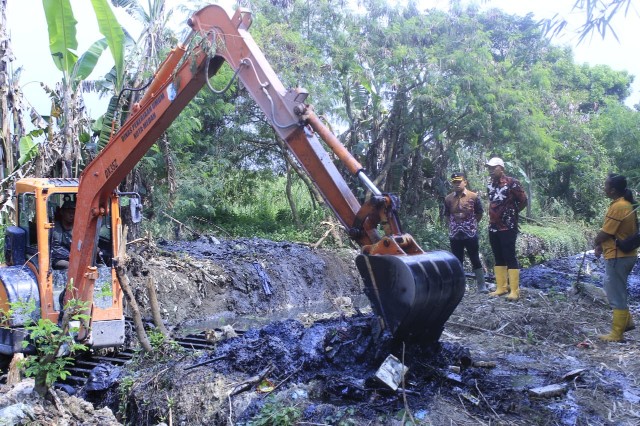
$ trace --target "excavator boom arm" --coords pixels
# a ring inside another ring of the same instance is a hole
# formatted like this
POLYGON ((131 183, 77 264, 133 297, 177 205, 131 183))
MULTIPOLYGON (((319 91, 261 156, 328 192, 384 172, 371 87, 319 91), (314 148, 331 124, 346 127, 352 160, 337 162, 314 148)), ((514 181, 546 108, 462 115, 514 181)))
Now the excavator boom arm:
MULTIPOLYGON (((188 22, 193 31, 185 43, 175 48, 157 71, 149 88, 126 122, 110 139, 108 144, 83 172, 79 184, 69 270, 69 277, 74 280, 73 291, 65 293, 65 299, 92 300, 95 272, 92 262, 100 220, 107 212, 109 196, 209 79, 226 61, 248 92, 265 114, 268 121, 306 171, 336 216, 351 236, 363 249, 363 255, 388 255, 394 257, 392 266, 380 256, 376 262, 359 265, 371 298, 376 293, 380 299, 375 276, 381 274, 375 269, 398 271, 388 277, 392 282, 402 275, 405 282, 411 274, 415 275, 422 265, 418 257, 424 253, 409 235, 402 234, 396 215, 397 202, 393 196, 380 193, 364 174, 361 166, 313 112, 313 108, 304 103, 308 93, 302 89, 286 90, 249 33, 252 13, 240 7, 231 18, 220 6, 210 5, 195 13, 188 22), (316 135, 320 137, 353 175, 358 177, 374 195, 362 206, 357 200, 316 135), (398 256, 412 257, 413 273, 405 263, 398 256), (382 225, 385 235, 381 238, 378 234, 378 225, 382 225)), ((388 324, 396 322, 401 330, 403 320, 385 319, 388 324)), ((377 311, 384 314, 384 307, 380 306, 377 311)), ((464 274, 455 272, 456 279, 464 274)), ((417 321, 414 312, 411 322, 417 321)))
MULTIPOLYGON (((106 213, 109 196, 204 85, 207 79, 216 73, 225 61, 236 71, 244 86, 265 113, 270 123, 314 181, 330 207, 345 227, 352 227, 361 206, 336 168, 311 127, 302 121, 311 117, 317 129, 324 129, 322 124, 304 102, 305 93, 287 92, 275 73, 247 30, 251 23, 251 13, 239 8, 231 19, 220 6, 210 5, 196 13, 189 22, 193 30, 190 38, 192 49, 182 45, 173 50, 157 72, 151 85, 131 116, 111 138, 108 144, 83 172, 80 180, 69 271, 69 276, 74 278, 76 298, 91 300, 93 286, 84 284, 92 272, 86 268, 92 264, 98 219, 106 213)), ((338 141, 335 146, 346 165, 355 173, 363 169, 338 141)), ((364 235, 361 245, 372 242, 364 235)), ((334 136, 325 128, 327 138, 334 136)))

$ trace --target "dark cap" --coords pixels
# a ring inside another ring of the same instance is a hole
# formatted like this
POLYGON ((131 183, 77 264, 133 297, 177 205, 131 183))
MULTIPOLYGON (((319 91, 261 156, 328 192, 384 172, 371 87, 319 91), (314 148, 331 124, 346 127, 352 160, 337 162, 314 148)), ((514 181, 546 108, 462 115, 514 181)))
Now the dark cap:
POLYGON ((458 182, 466 180, 466 177, 464 173, 460 172, 455 172, 457 173, 453 173, 450 178, 451 182, 458 182))
POLYGON ((75 202, 74 202, 70 200, 67 200, 62 204, 61 209, 75 209, 76 207, 75 202))

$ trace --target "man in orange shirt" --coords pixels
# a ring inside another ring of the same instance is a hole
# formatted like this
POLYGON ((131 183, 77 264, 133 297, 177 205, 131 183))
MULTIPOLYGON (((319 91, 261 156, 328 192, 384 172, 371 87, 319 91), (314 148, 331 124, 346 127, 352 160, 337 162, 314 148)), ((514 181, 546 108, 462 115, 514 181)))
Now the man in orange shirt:
POLYGON ((628 302, 627 279, 637 260, 637 249, 628 252, 624 252, 616 246, 616 240, 622 240, 637 232, 637 218, 633 208, 634 201, 632 193, 627 187, 627 180, 623 175, 612 174, 605 180, 605 193, 612 201, 606 213, 603 225, 601 229, 594 239, 594 253, 597 258, 604 254, 605 268, 604 289, 609 303, 613 309, 612 331, 608 334, 598 336, 601 340, 611 342, 618 342, 623 340, 623 333, 636 328, 629 311, 628 302))

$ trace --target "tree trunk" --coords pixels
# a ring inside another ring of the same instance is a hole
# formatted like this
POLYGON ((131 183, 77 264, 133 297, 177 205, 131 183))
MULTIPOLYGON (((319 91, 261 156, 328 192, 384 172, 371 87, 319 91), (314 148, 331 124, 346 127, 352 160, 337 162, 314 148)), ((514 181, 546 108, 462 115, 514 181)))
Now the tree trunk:
POLYGON ((72 110, 71 89, 68 82, 63 80, 63 85, 62 89, 63 93, 63 117, 65 118, 64 122, 62 146, 62 178, 73 178, 73 156, 74 133, 73 124, 75 121, 75 111, 72 110))
POLYGON ((167 134, 165 132, 159 140, 158 143, 161 149, 164 159, 167 172, 168 192, 168 208, 172 209, 173 207, 177 192, 176 173, 176 169, 175 165, 173 161, 173 157, 171 152, 167 134))
POLYGON ((9 173, 14 169, 12 164, 13 154, 11 147, 10 120, 10 113, 9 109, 8 96, 11 89, 9 85, 9 74, 8 65, 13 59, 10 53, 10 40, 7 33, 6 10, 7 0, 0 0, 0 128, 0 181, 6 177, 5 170, 9 173))
POLYGON ((300 227, 301 225, 296 204, 291 191, 292 183, 292 175, 293 171, 290 165, 287 162, 287 175, 286 192, 287 200, 288 200, 293 219, 296 226, 300 227))
POLYGON ((134 295, 128 278, 126 274, 127 271, 126 266, 127 261, 126 256, 127 227, 125 225, 123 230, 122 226, 118 231, 120 234, 118 252, 116 257, 112 260, 115 266, 116 274, 124 293, 131 308, 134 324, 138 338, 143 349, 146 353, 151 353, 153 350, 145 330, 140 310, 134 295))
POLYGON ((170 338, 170 333, 165 327, 161 317, 160 311, 155 284, 155 283, 152 277, 147 277, 146 283, 147 291, 149 297, 151 310, 153 319, 155 325, 166 338, 170 338))
POLYGON ((526 214, 528 218, 532 218, 532 211, 533 191, 532 187, 533 175, 532 177, 533 172, 531 164, 527 164, 525 167, 528 183, 527 181, 526 188, 527 196, 528 200, 526 208, 526 214))
POLYGON ((276 143, 280 146, 282 154, 284 158, 287 163, 304 183, 307 187, 312 197, 312 200, 314 200, 320 204, 324 204, 324 200, 322 196, 316 187, 311 181, 306 173, 299 165, 296 161, 291 155, 283 140, 276 136, 276 143))

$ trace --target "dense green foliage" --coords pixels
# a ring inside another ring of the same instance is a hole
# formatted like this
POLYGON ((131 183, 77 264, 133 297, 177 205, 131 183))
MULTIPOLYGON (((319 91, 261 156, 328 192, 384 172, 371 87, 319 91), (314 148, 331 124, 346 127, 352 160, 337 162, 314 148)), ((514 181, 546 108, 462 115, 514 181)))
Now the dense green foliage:
POLYGON ((526 267, 556 258, 568 256, 582 251, 589 247, 593 237, 595 236, 594 230, 585 232, 585 228, 578 224, 558 223, 547 226, 534 226, 527 224, 521 226, 521 235, 517 242, 517 249, 521 264, 526 267))
MULTIPOLYGON (((575 234, 597 226, 607 202, 601 189, 605 176, 612 171, 627 174, 636 189, 640 180, 639 147, 640 115, 624 105, 634 77, 606 66, 576 65, 569 48, 553 46, 532 18, 508 15, 498 10, 480 12, 474 8, 420 11, 411 1, 405 8, 374 0, 363 1, 356 12, 328 1, 276 3, 263 0, 252 2, 254 22, 250 31, 286 87, 304 86, 311 94, 309 100, 333 125, 336 133, 382 190, 399 194, 402 201, 401 213, 406 229, 428 248, 448 247, 441 219, 442 200, 448 191, 447 176, 458 169, 466 171, 475 190, 483 191, 487 177, 483 162, 497 154, 507 161, 507 172, 523 182, 532 201, 525 215, 550 228, 525 230, 548 240, 545 250, 561 253, 585 248, 587 240, 576 237, 563 226, 555 234, 553 223, 584 223, 575 234)), ((167 194, 165 162, 159 149, 147 156, 143 165, 144 175, 156 183, 148 195, 148 226, 156 233, 168 234, 175 225, 163 212, 192 227, 234 236, 258 235, 276 239, 316 241, 326 229, 318 224, 329 216, 293 171, 279 141, 254 102, 241 87, 234 85, 221 96, 204 89, 169 130, 179 189, 174 201, 167 194), (293 204, 285 195, 288 178, 292 180, 293 204)), ((231 79, 232 71, 225 66, 211 81, 220 90, 231 79)), ((358 183, 348 178, 354 192, 360 199, 366 195, 358 183)))
MULTIPOLYGON (((506 160, 508 174, 521 180, 531 200, 525 215, 546 227, 558 223, 579 223, 578 229, 595 229, 607 204, 601 186, 610 171, 628 175, 633 188, 640 188, 640 117, 638 112, 624 105, 634 77, 601 65, 576 64, 569 48, 552 45, 541 26, 530 17, 511 16, 498 10, 483 11, 451 2, 450 10, 424 10, 415 2, 393 6, 382 0, 361 0, 356 7, 348 2, 253 0, 253 24, 249 31, 286 87, 306 87, 317 114, 327 119, 343 143, 365 167, 368 175, 381 190, 398 194, 402 202, 400 213, 406 230, 428 249, 449 246, 441 218, 443 197, 451 190, 446 177, 453 171, 466 171, 473 189, 482 193, 487 177, 484 161, 495 154, 506 160)), ((145 199, 146 227, 155 236, 171 237, 186 229, 229 236, 252 236, 314 242, 325 234, 333 218, 307 178, 242 85, 234 84, 222 94, 203 89, 143 160, 125 189, 140 191, 145 199)), ((131 65, 123 79, 140 88, 177 37, 166 28, 167 14, 163 0, 151 0, 146 11, 140 1, 113 1, 138 16, 145 27, 137 46, 129 46, 125 62, 131 65)), ((560 243, 563 227, 557 233, 530 229, 532 235, 540 234, 561 251, 583 248, 579 238, 560 243)), ((218 90, 225 88, 235 72, 225 65, 209 82, 218 90)), ((338 163, 355 195, 362 201, 368 194, 338 163)))

